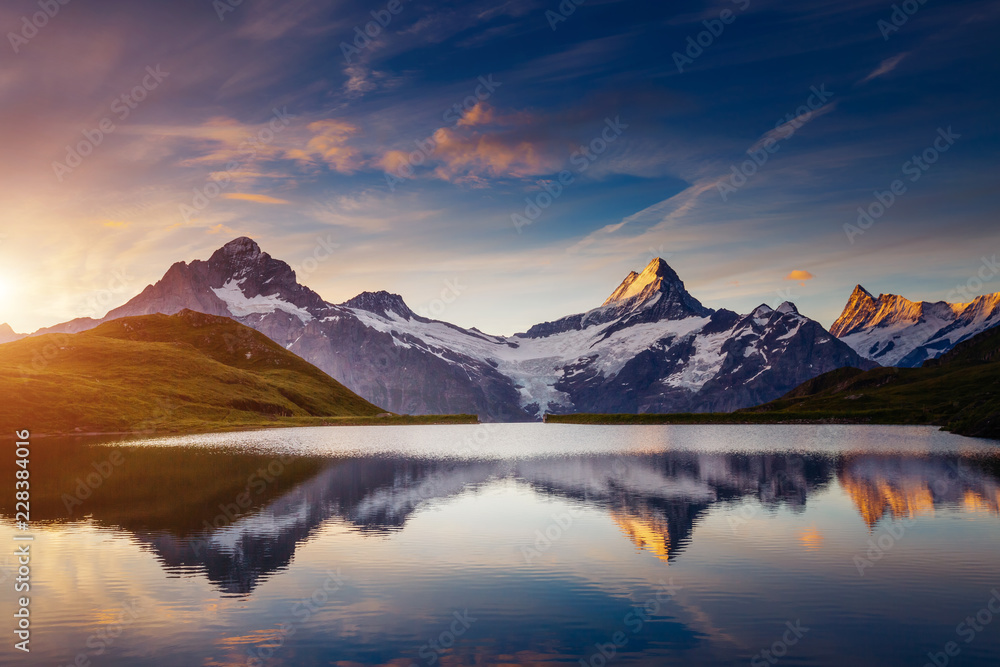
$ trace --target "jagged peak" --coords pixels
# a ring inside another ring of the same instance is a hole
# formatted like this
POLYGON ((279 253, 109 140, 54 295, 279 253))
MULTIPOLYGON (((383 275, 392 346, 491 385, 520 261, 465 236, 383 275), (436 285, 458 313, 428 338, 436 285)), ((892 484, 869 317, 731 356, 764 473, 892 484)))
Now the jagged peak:
POLYGON ((644 301, 657 292, 663 291, 664 284, 671 285, 679 285, 682 290, 684 285, 674 270, 661 258, 654 258, 641 273, 632 271, 612 294, 605 301, 601 306, 608 306, 628 303, 642 297, 639 301, 644 301))
POLYGON ((358 309, 385 316, 392 312, 406 319, 412 319, 415 315, 400 295, 381 290, 376 292, 364 292, 339 305, 344 307, 358 309))
POLYGON ((784 301, 775 311, 782 314, 791 314, 798 315, 800 314, 795 304, 789 301, 784 301))
POLYGON ((767 318, 774 312, 773 308, 766 304, 761 304, 751 313, 751 317, 756 319, 767 318))
POLYGON ((220 248, 218 252, 228 255, 245 255, 256 256, 261 254, 261 248, 254 240, 248 237, 243 236, 232 240, 220 248))
POLYGON ((859 330, 906 321, 916 322, 924 316, 925 309, 933 305, 926 302, 914 302, 896 294, 879 294, 877 299, 860 285, 856 285, 843 311, 830 328, 830 333, 836 337, 841 338, 859 330))
POLYGON ((875 302, 876 298, 861 285, 857 284, 851 294, 849 301, 855 301, 861 299, 869 299, 875 302))

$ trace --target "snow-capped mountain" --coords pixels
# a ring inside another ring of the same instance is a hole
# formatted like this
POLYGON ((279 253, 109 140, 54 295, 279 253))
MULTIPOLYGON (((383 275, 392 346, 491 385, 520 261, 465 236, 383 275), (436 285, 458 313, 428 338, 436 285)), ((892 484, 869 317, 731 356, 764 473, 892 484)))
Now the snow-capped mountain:
POLYGON ((877 299, 859 284, 854 290, 842 314, 831 327, 830 332, 849 345, 862 356, 886 366, 918 367, 927 359, 936 358, 959 343, 1000 323, 1000 292, 981 296, 968 303, 954 304, 943 302, 913 302, 897 295, 881 294, 877 299))
MULTIPOLYGON (((158 312, 172 314, 184 308, 231 317, 259 331, 319 367, 369 401, 398 413, 475 413, 485 420, 507 421, 536 419, 546 412, 634 412, 729 411, 775 399, 814 376, 844 366, 875 367, 787 302, 774 310, 764 304, 748 315, 707 308, 687 292, 678 275, 661 259, 654 260, 640 273, 632 272, 599 308, 532 327, 528 332, 507 337, 490 335, 416 315, 397 294, 365 292, 342 304, 331 304, 298 282, 290 266, 265 254, 252 239, 238 238, 215 252, 209 260, 174 264, 158 282, 101 320, 158 312)), ((97 320, 76 320, 43 332, 76 331, 98 324, 97 320)))

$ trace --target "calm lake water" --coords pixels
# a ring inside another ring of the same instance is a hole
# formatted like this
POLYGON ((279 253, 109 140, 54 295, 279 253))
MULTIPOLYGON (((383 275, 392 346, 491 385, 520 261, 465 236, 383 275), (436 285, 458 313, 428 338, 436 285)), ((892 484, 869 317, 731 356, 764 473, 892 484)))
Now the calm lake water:
MULTIPOLYGON (((13 650, 14 558, 13 498, 0 499, 0 591, 4 664, 183 665, 593 665, 998 665, 1000 659, 1000 442, 964 438, 921 427, 794 426, 613 426, 527 425, 308 428, 111 443, 38 439, 31 447, 31 655, 13 650)), ((13 480, 12 461, 4 460, 0 475, 13 480)))

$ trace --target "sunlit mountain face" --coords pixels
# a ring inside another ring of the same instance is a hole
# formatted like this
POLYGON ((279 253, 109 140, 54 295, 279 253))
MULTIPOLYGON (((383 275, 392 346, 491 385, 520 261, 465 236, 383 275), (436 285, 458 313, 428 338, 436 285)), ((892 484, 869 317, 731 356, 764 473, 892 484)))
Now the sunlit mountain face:
MULTIPOLYGON (((751 426, 618 428, 541 425, 483 425, 437 429, 423 427, 308 429, 183 437, 111 444, 84 439, 47 440, 32 465, 39 573, 33 582, 44 655, 67 665, 80 652, 89 657, 88 636, 121 622, 124 630, 104 648, 107 665, 196 663, 243 664, 273 649, 279 664, 318 664, 346 658, 349 664, 425 664, 430 646, 455 622, 461 631, 438 656, 442 664, 557 664, 587 660, 605 633, 628 633, 617 659, 629 664, 743 665, 797 622, 808 629, 789 664, 909 665, 951 637, 958 613, 987 603, 996 581, 997 530, 1000 524, 1000 456, 992 444, 919 427, 786 426, 762 435, 751 426)), ((964 649, 971 665, 984 665, 1000 647, 997 635, 983 635, 964 649)), ((12 502, 3 499, 1 532, 12 536, 12 502)), ((14 564, 7 561, 0 577, 14 577, 14 564)), ((5 460, 0 475, 14 472, 5 460)))

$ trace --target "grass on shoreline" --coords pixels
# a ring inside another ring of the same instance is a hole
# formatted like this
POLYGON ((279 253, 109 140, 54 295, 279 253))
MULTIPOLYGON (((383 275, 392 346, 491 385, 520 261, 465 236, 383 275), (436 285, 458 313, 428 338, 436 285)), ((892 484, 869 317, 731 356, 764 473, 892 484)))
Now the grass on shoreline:
POLYGON ((296 417, 255 420, 239 417, 230 420, 210 421, 199 420, 185 421, 165 421, 150 429, 113 431, 82 431, 54 432, 31 431, 32 438, 76 436, 103 436, 107 435, 138 436, 164 436, 247 431, 251 430, 305 427, 350 426, 397 426, 420 425, 452 425, 479 424, 478 415, 460 414, 438 415, 406 415, 388 414, 383 417, 296 417))
POLYGON ((609 414, 585 413, 562 415, 546 415, 545 423, 609 425, 648 425, 671 424, 703 425, 718 424, 910 424, 927 423, 918 421, 908 422, 890 414, 859 415, 848 417, 842 414, 817 412, 792 414, 770 413, 657 413, 635 414, 609 414))
POLYGON ((475 416, 459 415, 413 417, 394 415, 358 396, 325 373, 259 333, 228 318, 185 311, 172 316, 156 315, 121 318, 79 334, 47 334, 0 345, 0 431, 30 430, 33 435, 134 434, 173 434, 281 427, 332 425, 380 425, 476 423, 475 416))

